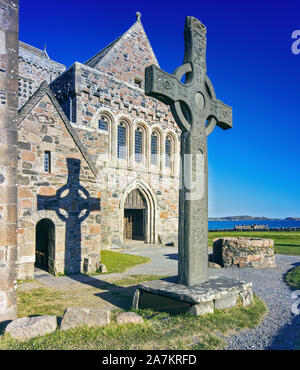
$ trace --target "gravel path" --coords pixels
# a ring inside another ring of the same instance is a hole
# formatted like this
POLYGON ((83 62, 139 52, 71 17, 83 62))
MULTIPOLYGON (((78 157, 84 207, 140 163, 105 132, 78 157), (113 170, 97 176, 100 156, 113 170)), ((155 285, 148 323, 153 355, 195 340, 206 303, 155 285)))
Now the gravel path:
MULTIPOLYGON (((261 349, 268 350, 287 350, 296 349, 296 345, 295 340, 300 337, 300 315, 294 315, 291 310, 292 303, 296 300, 292 298, 292 291, 284 281, 284 275, 291 269, 296 266, 300 265, 300 256, 277 255, 275 256, 277 267, 270 269, 255 269, 251 268, 233 269, 209 269, 209 276, 221 276, 234 278, 246 281, 251 281, 253 284, 253 292, 259 296, 268 306, 269 312, 259 326, 254 329, 241 330, 234 334, 226 338, 228 344, 226 349, 231 350, 257 350, 261 349)), ((127 271, 127 273, 138 274, 155 274, 160 275, 177 274, 177 251, 174 247, 164 248, 151 247, 149 248, 137 248, 125 251, 127 253, 146 256, 152 258, 152 262, 147 264, 135 267, 127 271)))
POLYGON ((218 275, 231 277, 253 282, 253 292, 259 296, 267 305, 269 312, 260 325, 254 329, 243 330, 227 338, 227 345, 226 349, 233 350, 247 350, 251 349, 256 350, 291 350, 297 348, 296 340, 300 338, 300 315, 294 315, 291 310, 292 303, 296 300, 292 298, 292 291, 283 279, 285 274, 292 268, 300 264, 300 256, 277 255, 275 256, 277 267, 272 269, 249 269, 251 268, 229 270, 222 269, 218 275))

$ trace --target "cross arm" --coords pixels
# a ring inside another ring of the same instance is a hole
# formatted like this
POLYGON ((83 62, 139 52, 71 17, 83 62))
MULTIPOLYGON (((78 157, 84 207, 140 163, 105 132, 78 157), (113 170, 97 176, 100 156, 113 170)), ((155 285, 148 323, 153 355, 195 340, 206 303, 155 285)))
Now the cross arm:
POLYGON ((101 199, 99 198, 94 198, 92 197, 89 199, 90 211, 100 211, 101 209, 101 199))
POLYGON ((89 212, 96 211, 100 211, 101 209, 101 204, 100 206, 101 200, 102 199, 98 198, 88 197, 87 199, 83 198, 80 198, 78 204, 79 211, 85 210, 85 209, 89 211, 89 212))
POLYGON ((166 73, 155 65, 148 66, 145 70, 145 94, 159 100, 165 104, 170 106, 173 115, 181 130, 186 131, 190 130, 190 125, 182 111, 182 102, 189 106, 190 93, 187 87, 179 81, 184 74, 191 72, 191 65, 187 63, 177 68, 173 74, 166 73))
POLYGON ((37 210, 55 210, 58 208, 59 204, 58 200, 56 196, 46 196, 37 194, 37 210))
POLYGON ((223 129, 228 129, 232 128, 233 124, 232 115, 232 107, 229 106, 225 104, 221 101, 217 99, 215 101, 211 102, 209 109, 209 115, 215 117, 216 121, 217 121, 216 124, 223 129))
POLYGON ((155 65, 152 65, 145 68, 145 94, 149 96, 153 97, 168 105, 172 105, 177 101, 183 101, 188 103, 189 94, 188 89, 178 80, 178 76, 177 69, 172 75, 162 70, 155 65))

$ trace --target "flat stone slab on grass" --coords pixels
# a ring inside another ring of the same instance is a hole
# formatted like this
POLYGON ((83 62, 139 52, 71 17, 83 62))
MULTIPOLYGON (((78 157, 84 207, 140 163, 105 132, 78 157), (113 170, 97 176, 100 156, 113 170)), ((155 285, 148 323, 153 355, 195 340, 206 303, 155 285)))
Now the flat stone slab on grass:
POLYGON ((133 323, 136 324, 143 324, 143 318, 139 315, 133 312, 124 312, 117 315, 116 320, 118 325, 123 324, 133 323))
POLYGON ((82 308, 70 308, 70 307, 65 310, 61 323, 60 330, 66 330, 81 326, 93 327, 98 326, 104 326, 110 324, 111 311, 107 310, 96 309, 82 308))
POLYGON ((48 315, 46 316, 26 317, 17 319, 8 324, 5 330, 5 333, 9 333, 14 339, 21 340, 28 340, 32 338, 54 332, 57 328, 57 317, 48 315))
POLYGON ((151 307, 155 309, 159 309, 171 312, 186 312, 198 315, 209 313, 213 313, 215 309, 223 309, 233 307, 237 302, 239 296, 242 300, 244 308, 251 304, 253 299, 251 282, 247 283, 239 280, 222 278, 212 278, 206 282, 191 286, 187 286, 164 280, 158 280, 146 282, 138 284, 133 300, 133 308, 151 307))

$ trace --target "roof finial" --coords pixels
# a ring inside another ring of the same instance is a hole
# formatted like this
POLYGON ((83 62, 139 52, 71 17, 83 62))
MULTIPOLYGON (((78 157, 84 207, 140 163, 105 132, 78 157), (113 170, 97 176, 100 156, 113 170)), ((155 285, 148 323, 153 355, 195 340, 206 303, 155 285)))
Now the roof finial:
POLYGON ((46 48, 46 44, 44 44, 44 52, 47 58, 50 59, 47 52, 46 48))
POLYGON ((141 14, 138 10, 136 13, 137 21, 140 21, 141 17, 141 14))

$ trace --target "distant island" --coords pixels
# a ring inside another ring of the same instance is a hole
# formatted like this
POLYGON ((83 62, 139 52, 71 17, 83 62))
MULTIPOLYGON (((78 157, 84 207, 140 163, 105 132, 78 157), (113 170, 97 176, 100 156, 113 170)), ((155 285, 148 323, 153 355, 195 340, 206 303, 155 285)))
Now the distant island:
POLYGON ((300 221, 300 217, 288 217, 283 220, 287 221, 300 221))
POLYGON ((219 217, 215 218, 213 217, 209 217, 208 220, 211 221, 300 221, 300 217, 288 217, 283 219, 277 218, 259 217, 255 217, 247 215, 244 215, 240 216, 235 216, 219 217))

